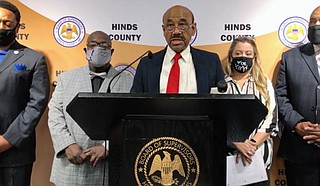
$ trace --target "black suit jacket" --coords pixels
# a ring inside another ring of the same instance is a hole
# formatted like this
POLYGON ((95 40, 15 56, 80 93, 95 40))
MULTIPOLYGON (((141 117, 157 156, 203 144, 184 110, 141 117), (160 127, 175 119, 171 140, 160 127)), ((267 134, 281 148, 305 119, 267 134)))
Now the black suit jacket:
MULTIPOLYGON (((224 79, 224 73, 222 69, 221 62, 217 54, 197 49, 190 47, 190 49, 195 69, 196 74, 197 88, 198 93, 210 93, 210 88, 216 86, 217 82, 224 79)), ((164 56, 166 52, 166 48, 158 52, 153 55, 152 59, 146 57, 142 58, 137 68, 133 84, 131 91, 133 93, 149 93, 158 94, 160 91, 160 73, 161 73, 164 56)))
POLYGON ((12 148, 0 154, 0 167, 8 167, 21 166, 33 163, 35 160, 35 128, 39 121, 46 107, 49 91, 49 80, 47 68, 45 61, 44 56, 37 52, 15 42, 11 47, 3 60, 0 64, 0 102, 1 106, 0 111, 0 134, 12 144, 12 148))
POLYGON ((320 149, 314 145, 307 144, 300 135, 292 131, 297 122, 304 119, 314 123, 320 123, 320 113, 316 115, 315 109, 320 103, 320 80, 315 57, 313 45, 309 43, 300 47, 292 49, 283 53, 277 84, 275 90, 279 106, 279 114, 280 120, 284 125, 284 129, 281 138, 278 154, 280 156, 287 160, 300 164, 305 164, 309 163, 318 164, 320 163, 320 149))

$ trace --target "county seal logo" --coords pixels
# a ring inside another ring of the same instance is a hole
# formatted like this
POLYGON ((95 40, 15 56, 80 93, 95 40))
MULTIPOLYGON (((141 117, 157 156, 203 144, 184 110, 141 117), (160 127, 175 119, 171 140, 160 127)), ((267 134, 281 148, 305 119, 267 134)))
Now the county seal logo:
POLYGON ((308 21, 303 18, 295 16, 294 17, 290 17, 283 21, 280 26, 278 30, 278 36, 283 45, 287 46, 289 48, 293 48, 297 46, 300 46, 307 43, 308 41, 307 35, 308 31, 307 32, 308 26, 308 21))
POLYGON ((198 158, 191 147, 183 141, 179 139, 172 137, 161 137, 153 140, 146 144, 140 151, 136 159, 134 169, 136 181, 139 186, 150 186, 157 185, 162 186, 173 185, 196 186, 199 178, 200 170, 198 158))
POLYGON ((83 40, 85 36, 85 29, 84 25, 78 18, 71 16, 65 16, 58 20, 54 26, 53 33, 55 40, 61 45, 69 48, 74 47, 80 44, 83 40))
POLYGON ((136 72, 136 71, 133 67, 129 67, 126 65, 119 65, 115 67, 116 70, 120 72, 121 71, 124 69, 125 69, 123 72, 121 72, 129 76, 134 77, 136 72), (126 69, 124 68, 128 68, 126 69))

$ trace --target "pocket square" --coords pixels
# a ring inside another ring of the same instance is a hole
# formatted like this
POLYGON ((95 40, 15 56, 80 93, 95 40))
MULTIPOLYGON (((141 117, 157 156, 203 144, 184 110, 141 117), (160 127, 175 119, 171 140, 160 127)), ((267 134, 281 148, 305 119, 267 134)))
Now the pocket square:
POLYGON ((15 64, 14 67, 14 71, 20 71, 28 69, 26 68, 28 67, 24 64, 15 64))

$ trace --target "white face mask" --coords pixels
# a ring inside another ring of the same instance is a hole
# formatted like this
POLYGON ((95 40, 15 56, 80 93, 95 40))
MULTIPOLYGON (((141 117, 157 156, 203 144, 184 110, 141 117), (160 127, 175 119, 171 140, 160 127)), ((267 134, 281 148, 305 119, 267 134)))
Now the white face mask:
POLYGON ((86 53, 86 57, 90 64, 91 62, 92 66, 97 68, 102 67, 106 65, 110 62, 111 58, 111 51, 110 49, 106 49, 98 46, 91 49, 88 49, 86 53))

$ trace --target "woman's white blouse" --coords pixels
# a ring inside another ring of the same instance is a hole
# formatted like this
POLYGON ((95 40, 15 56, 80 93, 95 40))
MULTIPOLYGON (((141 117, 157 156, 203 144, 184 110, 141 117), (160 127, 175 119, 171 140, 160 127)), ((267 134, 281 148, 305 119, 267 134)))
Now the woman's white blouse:
MULTIPOLYGON (((267 78, 267 89, 270 99, 270 104, 268 110, 268 114, 255 129, 247 139, 251 139, 257 132, 271 133, 271 136, 263 143, 258 146, 258 152, 262 153, 262 157, 264 158, 265 166, 266 169, 270 169, 272 161, 273 151, 273 142, 272 137, 276 136, 279 130, 277 122, 278 119, 277 114, 277 107, 275 97, 274 89, 271 81, 267 78)), ((251 76, 246 80, 242 88, 239 87, 235 80, 231 79, 233 78, 229 76, 225 78, 228 85, 228 88, 226 94, 253 94, 266 106, 266 101, 257 89, 255 82, 251 76)))

